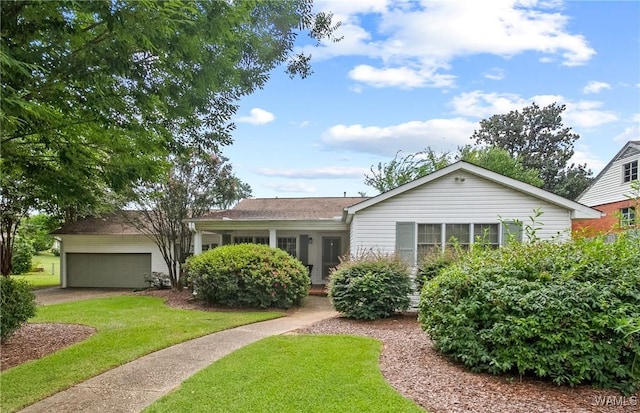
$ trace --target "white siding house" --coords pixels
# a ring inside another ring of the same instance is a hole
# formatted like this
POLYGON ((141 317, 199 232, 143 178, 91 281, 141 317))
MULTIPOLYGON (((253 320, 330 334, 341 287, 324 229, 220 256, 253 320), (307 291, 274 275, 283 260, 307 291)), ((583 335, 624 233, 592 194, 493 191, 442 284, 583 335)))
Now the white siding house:
POLYGON ((602 212, 601 219, 584 221, 579 220, 573 221, 573 231, 587 235, 591 235, 621 230, 630 225, 636 224, 638 219, 637 202, 634 198, 639 194, 634 194, 632 183, 640 180, 640 141, 629 141, 623 147, 612 159, 593 181, 591 185, 578 197, 577 201, 602 212))
POLYGON ((589 206, 597 206, 620 201, 627 200, 626 194, 631 194, 632 190, 631 186, 631 182, 639 179, 640 153, 640 141, 629 141, 607 165, 594 180, 592 184, 577 198, 577 201, 589 206))
MULTIPOLYGON (((356 256, 367 251, 392 254, 398 252, 415 264, 421 253, 431 249, 442 249, 454 236, 461 245, 472 244, 478 237, 495 246, 503 245, 509 236, 527 241, 517 223, 532 224, 530 220, 539 210, 543 213, 536 221, 537 237, 541 239, 569 239, 572 220, 600 218, 600 212, 581 204, 466 162, 458 162, 443 169, 372 198, 351 197, 281 198, 243 199, 234 209, 212 212, 206 216, 186 220, 193 233, 194 255, 218 245, 249 242, 260 243, 284 249, 308 267, 311 283, 326 284, 331 271, 344 255, 356 256)), ((143 287, 142 274, 149 271, 168 272, 155 244, 145 236, 113 217, 85 219, 57 232, 62 241, 62 286, 143 287)))
POLYGON ((459 244, 473 243, 479 237, 494 245, 502 245, 510 234, 527 241, 516 227, 515 223, 532 224, 531 219, 538 209, 542 214, 536 221, 536 236, 541 239, 570 239, 571 220, 577 218, 599 218, 599 212, 585 206, 516 180, 464 162, 459 162, 436 172, 348 208, 346 212, 346 219, 350 226, 350 251, 355 255, 367 251, 386 253, 400 252, 415 264, 420 252, 433 248, 443 248, 454 236, 459 244))

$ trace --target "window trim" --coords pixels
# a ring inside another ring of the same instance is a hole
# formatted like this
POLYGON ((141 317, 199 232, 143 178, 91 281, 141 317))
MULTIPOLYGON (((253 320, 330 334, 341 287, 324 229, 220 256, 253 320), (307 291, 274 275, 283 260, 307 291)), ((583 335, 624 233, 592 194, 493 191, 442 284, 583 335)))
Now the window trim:
POLYGON ((276 243, 276 247, 286 252, 295 258, 297 258, 298 250, 297 241, 297 237, 293 236, 288 236, 286 237, 277 237, 276 243), (285 245, 281 246, 281 243, 285 245))
POLYGON ((634 226, 638 222, 638 218, 636 208, 633 206, 627 206, 629 207, 620 208, 619 212, 620 214, 620 226, 624 228, 634 226))
POLYGON ((631 182, 633 181, 638 180, 639 160, 635 160, 623 164, 623 183, 631 182))

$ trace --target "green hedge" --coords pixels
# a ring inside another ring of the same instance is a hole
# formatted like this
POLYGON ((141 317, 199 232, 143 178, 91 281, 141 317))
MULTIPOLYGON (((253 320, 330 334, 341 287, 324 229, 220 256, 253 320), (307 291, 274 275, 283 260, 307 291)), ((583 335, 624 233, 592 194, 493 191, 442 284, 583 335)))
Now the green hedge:
POLYGON ((238 244, 219 247, 188 259, 185 265, 186 274, 193 284, 194 291, 197 297, 211 303, 232 307, 287 308, 301 303, 308 294, 310 281, 307 268, 298 260, 282 250, 256 244, 238 244))
POLYGON ((407 310, 410 304, 411 282, 408 266, 401 260, 395 257, 363 257, 341 263, 332 274, 328 289, 328 294, 336 310, 350 318, 372 320, 387 317, 399 310, 407 310))
POLYGON ((0 306, 0 338, 3 342, 12 335, 30 318, 36 315, 36 298, 27 281, 4 276, 0 276, 1 305, 0 306))
POLYGON ((419 321, 441 351, 477 371, 493 373, 512 373, 552 379, 556 384, 590 383, 598 386, 618 389, 625 393, 631 393, 640 387, 640 332, 637 327, 640 319, 640 240, 623 236, 608 244, 604 239, 582 240, 561 244, 542 242, 531 244, 512 244, 498 250, 475 249, 425 284, 420 300, 419 321))

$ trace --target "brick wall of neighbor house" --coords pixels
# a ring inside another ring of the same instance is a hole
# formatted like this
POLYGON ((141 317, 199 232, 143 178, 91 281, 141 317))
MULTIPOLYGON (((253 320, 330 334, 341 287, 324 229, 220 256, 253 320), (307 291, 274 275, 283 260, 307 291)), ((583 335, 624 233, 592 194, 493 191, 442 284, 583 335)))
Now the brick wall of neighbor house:
POLYGON ((606 215, 599 219, 577 220, 573 220, 572 225, 572 232, 580 234, 590 236, 603 233, 615 232, 620 223, 620 216, 619 211, 623 208, 634 206, 636 201, 632 200, 626 200, 617 202, 597 206, 593 206, 593 208, 605 213, 606 215))

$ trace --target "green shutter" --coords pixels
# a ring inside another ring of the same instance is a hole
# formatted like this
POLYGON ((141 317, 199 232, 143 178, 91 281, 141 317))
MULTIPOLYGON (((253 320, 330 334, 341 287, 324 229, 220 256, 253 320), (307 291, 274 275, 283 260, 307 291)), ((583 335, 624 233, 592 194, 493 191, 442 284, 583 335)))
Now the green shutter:
POLYGON ((405 261, 411 265, 414 265, 415 261, 415 250, 416 246, 415 231, 415 222, 396 222, 396 250, 405 261))

